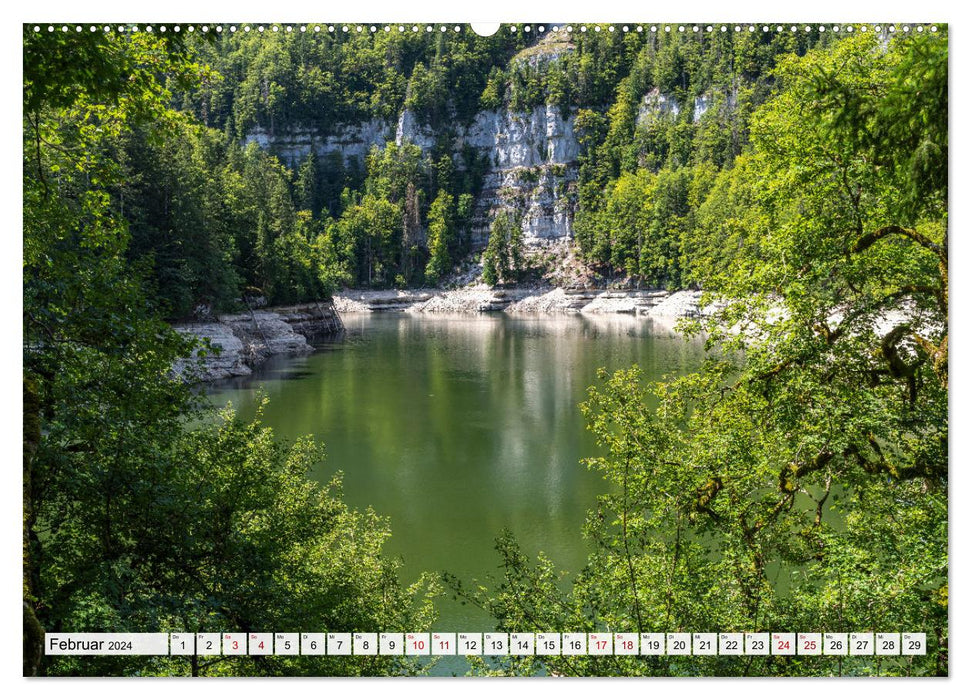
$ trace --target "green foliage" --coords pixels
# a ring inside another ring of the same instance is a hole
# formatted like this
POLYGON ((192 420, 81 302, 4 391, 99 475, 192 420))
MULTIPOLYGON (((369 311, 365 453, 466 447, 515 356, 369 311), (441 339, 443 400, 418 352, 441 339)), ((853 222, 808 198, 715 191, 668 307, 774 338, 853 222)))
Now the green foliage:
POLYGON ((237 297, 241 279, 233 261, 236 256, 236 231, 229 227, 232 219, 220 178, 212 176, 223 168, 221 151, 225 148, 220 134, 180 118, 160 137, 158 125, 134 130, 124 138, 126 180, 117 188, 116 195, 131 236, 127 257, 142 262, 153 270, 155 293, 173 316, 186 316, 199 304, 211 305, 237 297))
MULTIPOLYGON (((483 168, 477 157, 463 155, 463 168, 457 175, 448 156, 437 154, 435 164, 411 144, 376 149, 363 164, 334 153, 319 158, 315 149, 290 171, 278 159, 252 145, 242 148, 238 139, 258 125, 272 132, 295 125, 309 126, 323 137, 338 123, 376 118, 389 121, 407 106, 424 122, 441 127, 456 116, 469 121, 476 111, 490 68, 506 61, 525 39, 505 34, 486 39, 466 31, 459 35, 307 33, 160 38, 136 57, 122 44, 98 33, 73 37, 35 35, 25 31, 25 104, 71 102, 73 91, 95 96, 122 87, 140 98, 129 105, 143 125, 130 130, 119 125, 109 145, 118 152, 119 175, 106 191, 117 214, 126 221, 132 239, 125 255, 148 271, 154 294, 167 317, 186 317, 201 309, 234 309, 244 289, 275 304, 316 299, 347 283, 387 286, 400 279, 409 284, 421 283, 430 252, 425 242, 431 192, 446 191, 456 199, 479 191, 483 168), (354 222, 361 214, 345 205, 374 209, 364 217, 381 224, 366 236, 354 222), (167 111, 169 124, 160 124, 145 100, 160 106, 181 105, 183 112, 167 111), (177 51, 183 62, 159 74, 156 69, 168 49, 177 51), (348 218, 338 235, 318 241, 332 226, 329 217, 348 218), (388 203, 401 209, 398 226, 388 226, 388 203), (53 70, 64 77, 56 83, 47 78, 53 70), (309 211, 310 220, 296 216, 298 211, 309 211), (351 241, 345 235, 350 228, 358 232, 351 241), (358 194, 343 197, 346 187, 358 194)), ((465 252, 471 213, 467 203, 447 246, 450 257, 465 252)))
MULTIPOLYGON (((575 227, 579 249, 590 263, 658 287, 700 286, 719 304, 711 317, 685 325, 708 336, 712 359, 698 374, 646 387, 637 368, 602 377, 583 410, 604 451, 590 463, 610 484, 583 530, 593 549, 588 566, 568 583, 546 557, 532 564, 508 534, 498 540, 506 577, 492 590, 462 592, 493 613, 503 630, 908 629, 929 631, 931 654, 914 660, 805 658, 543 657, 515 661, 499 671, 618 675, 946 674, 948 426, 947 31, 902 37, 779 32, 650 33, 591 31, 530 42, 523 32, 497 34, 401 32, 269 33, 181 39, 143 33, 38 35, 24 29, 24 425, 36 425, 25 445, 25 602, 39 625, 51 630, 280 629, 420 629, 429 625, 432 579, 403 590, 381 550, 388 524, 342 505, 337 481, 321 489, 304 478, 320 454, 307 441, 287 447, 257 422, 244 424, 230 414, 204 429, 187 389, 168 375, 173 362, 193 349, 160 319, 231 306, 244 290, 258 290, 274 303, 321 298, 348 284, 384 287, 440 281, 467 248, 473 210, 488 163, 470 148, 451 153, 451 124, 469 122, 478 110, 555 105, 570 113, 581 145, 575 227), (427 152, 406 141, 373 148, 363 164, 315 151, 291 168, 243 137, 257 127, 272 134, 301 124, 324 136, 342 124, 396 118, 405 107, 444 136, 427 152)), ((194 660, 107 657, 41 660, 45 673, 409 673, 417 669, 386 658, 194 660)), ((482 275, 489 285, 518 281, 523 273, 522 228, 512 213, 502 210, 492 222, 482 275)))
POLYGON ((239 139, 256 126, 272 132, 288 124, 300 124, 326 134, 339 125, 372 119, 394 120, 406 107, 414 111, 421 122, 441 126, 454 116, 463 122, 473 118, 493 67, 502 65, 527 41, 525 33, 501 32, 491 37, 481 37, 472 32, 385 32, 353 31, 347 32, 241 32, 220 36, 218 41, 196 46, 201 58, 225 78, 181 94, 183 101, 207 124, 223 130, 229 124, 239 139))
POLYGON ((491 224, 489 241, 483 256, 483 279, 486 284, 494 285, 500 282, 508 283, 518 281, 524 270, 524 264, 522 248, 522 224, 506 209, 497 213, 491 224))
POLYGON ((501 68, 497 67, 493 67, 490 72, 487 82, 480 99, 481 108, 489 110, 499 110, 505 102, 505 97, 506 79, 501 68))
POLYGON ((30 24, 23 26, 24 112, 35 112, 43 107, 69 108, 77 105, 79 95, 94 103, 111 103, 122 94, 131 98, 129 108, 140 118, 158 116, 157 108, 168 96, 168 91, 159 90, 158 77, 160 69, 172 86, 185 89, 212 78, 212 72, 191 60, 183 36, 174 34, 118 42, 113 34, 98 32, 77 34, 34 32, 30 24), (168 61, 169 56, 176 56, 178 61, 168 61))
POLYGON ((618 41, 589 31, 581 40, 580 63, 585 50, 601 56, 615 82, 595 89, 610 94, 599 102, 581 104, 575 124, 582 144, 578 188, 579 203, 575 226, 577 241, 585 260, 610 272, 621 272, 654 286, 677 288, 704 281, 684 275, 686 266, 705 267, 706 261, 693 260, 693 250, 683 241, 696 230, 695 217, 705 198, 692 190, 699 181, 711 181, 712 168, 729 171, 747 143, 753 110, 768 98, 773 81, 771 71, 781 55, 803 55, 811 46, 829 43, 829 36, 814 32, 793 37, 788 33, 658 33, 642 38, 629 37, 625 46, 609 52, 598 43, 618 41), (649 228, 636 232, 614 221, 614 213, 627 205, 612 199, 630 191, 629 175, 639 175, 642 169, 658 175, 657 209, 649 228))
POLYGON ((431 205, 428 216, 428 246, 430 258, 424 274, 429 284, 434 284, 447 274, 451 267, 452 259, 452 254, 455 250, 454 198, 446 192, 441 191, 431 205))
MULTIPOLYGON (((686 183, 714 167, 728 170, 747 142, 752 111, 767 98, 773 81, 768 74, 779 57, 831 41, 821 33, 750 33, 612 32, 591 30, 577 34, 551 33, 533 39, 524 32, 501 32, 487 39, 470 32, 431 32, 239 33, 193 47, 217 72, 195 89, 176 96, 205 123, 239 139, 257 127, 273 134, 301 126, 324 138, 339 126, 371 120, 392 121, 406 108, 442 137, 427 159, 409 144, 390 145, 367 156, 367 182, 351 176, 340 156, 325 167, 313 155, 298 166, 292 188, 293 210, 307 209, 318 219, 346 215, 340 194, 346 186, 359 191, 358 204, 366 193, 403 206, 399 251, 354 244, 370 260, 340 274, 317 271, 317 275, 368 286, 418 284, 441 276, 424 274, 432 257, 440 269, 443 251, 431 251, 428 216, 433 193, 444 190, 457 199, 465 194, 477 195, 482 175, 481 164, 463 155, 460 167, 440 183, 431 163, 448 151, 453 122, 468 123, 480 109, 527 111, 544 104, 559 105, 565 116, 577 111, 576 130, 583 142, 575 228, 581 251, 589 263, 652 285, 674 288, 702 282, 683 273, 693 262, 682 240, 693 231, 696 209, 704 200, 688 205, 686 183), (618 179, 644 170, 661 175, 661 206, 648 230, 618 232, 610 213, 624 204, 610 201, 610 194, 630 189, 618 179), (643 100, 647 94, 659 94, 677 109, 654 115, 643 100), (693 113, 696 100, 708 108, 699 119, 693 113)), ((259 288, 273 301, 275 276, 298 274, 273 258, 273 246, 248 254, 248 244, 240 239, 235 273, 245 286, 259 288)), ((292 230, 292 216, 271 224, 278 215, 264 212, 266 235, 274 240, 292 230)), ((468 225, 460 219, 449 257, 466 251, 468 225)), ((191 273, 174 264, 161 288, 172 290, 177 280, 191 280, 191 273)), ((175 308, 187 308, 187 298, 172 300, 175 308)), ((211 297, 209 289, 181 296, 211 297)))
MULTIPOLYGON (((512 663, 505 672, 545 671, 565 675, 947 675, 948 635, 948 355, 946 159, 913 159, 913 143, 930 152, 945 151, 947 37, 901 37, 885 44, 871 34, 845 39, 829 49, 782 60, 776 73, 783 89, 752 118, 753 148, 728 172, 695 171, 690 181, 675 171, 621 177, 605 199, 614 214, 636 225, 650 208, 666 207, 675 219, 697 206, 699 229, 685 228, 689 275, 704 279, 709 299, 721 302, 709 318, 684 325, 689 332, 706 331, 711 355, 700 373, 646 386, 638 367, 603 375, 582 409, 604 453, 588 462, 609 484, 583 529, 592 549, 588 564, 572 581, 564 581, 547 557, 531 563, 508 534, 497 541, 505 576, 490 589, 452 586, 497 617, 501 629, 619 631, 921 630, 928 633, 928 656, 889 660, 876 657, 769 657, 545 658, 512 663), (641 205, 630 191, 652 193, 641 205)), ((635 241, 610 239, 627 250, 635 241)))
POLYGON ((294 186, 295 203, 299 209, 310 211, 314 215, 319 215, 322 207, 321 183, 318 164, 318 159, 315 151, 311 150, 300 166, 294 186))
MULTIPOLYGON (((318 629, 410 629, 428 627, 436 584, 430 577, 406 589, 397 582, 396 564, 381 555, 388 524, 371 512, 357 513, 342 505, 338 480, 321 489, 305 476, 322 455, 309 441, 283 445, 256 421, 247 425, 226 412, 217 423, 172 371, 173 361, 192 352, 193 344, 162 321, 161 312, 176 313, 198 300, 198 289, 208 289, 212 300, 231 293, 238 283, 228 259, 235 257, 248 282, 262 283, 279 300, 320 293, 341 278, 332 227, 320 231, 309 211, 293 209, 289 171, 257 148, 226 147, 223 134, 194 124, 172 109, 165 83, 208 74, 167 42, 144 32, 79 40, 96 78, 111 68, 123 76, 91 88, 84 70, 47 73, 37 68, 65 63, 72 43, 52 40, 47 56, 26 36, 25 97, 24 132, 24 572, 25 650, 37 644, 39 631, 294 630, 309 622, 318 629), (153 303, 153 288, 169 306, 153 303)), ((201 660, 197 657, 44 657, 24 669, 50 675, 150 675, 379 674, 416 672, 416 665, 385 659, 201 660)))
MULTIPOLYGON (((747 142, 752 110, 769 95, 769 70, 780 56, 829 40, 816 34, 609 32, 593 31, 532 37, 521 31, 482 38, 471 32, 270 32, 165 38, 140 64, 102 35, 48 38, 55 52, 43 55, 32 32, 25 38, 26 99, 32 104, 39 89, 53 90, 38 71, 55 69, 68 47, 91 60, 88 69, 67 69, 65 79, 96 95, 127 70, 135 92, 157 79, 150 66, 168 46, 186 59, 164 76, 166 106, 179 105, 182 114, 164 129, 158 123, 119 133, 114 143, 124 175, 110 193, 133 238, 127 254, 150 272, 154 292, 168 317, 187 317, 199 310, 236 308, 245 289, 280 304, 315 299, 345 284, 370 286, 413 285, 440 279, 443 269, 469 249, 471 210, 458 211, 463 196, 477 197, 488 161, 469 147, 452 154, 453 124, 468 123, 481 108, 529 111, 542 104, 557 104, 566 116, 576 112, 575 128, 582 144, 575 231, 582 253, 589 263, 654 286, 675 288, 705 280, 684 274, 691 265, 699 273, 707 263, 693 260, 690 238, 702 199, 689 204, 690 183, 715 167, 728 170, 747 142), (410 143, 380 145, 362 161, 333 151, 321 156, 319 140, 352 123, 394 121, 405 108, 441 138, 426 154, 410 143), (274 136, 298 128, 311 130, 310 154, 288 165, 242 140, 257 128, 274 136), (659 205, 645 221, 629 221, 630 207, 622 200, 633 195, 627 176, 645 177, 641 171, 658 175, 659 205), (446 191, 456 202, 456 217, 446 246, 430 230, 431 201, 446 191), (644 107, 647 94, 658 94, 680 109, 656 115, 644 107), (359 226, 362 205, 381 226, 370 234, 359 226), (400 225, 389 228, 387 207, 376 200, 400 207, 400 225), (695 120, 692 107, 699 98, 709 109, 695 120), (345 222, 325 242, 317 239, 332 229, 332 219, 345 222), (298 211, 310 211, 310 220, 298 220, 298 211)), ((939 143, 913 144, 913 168, 922 168, 940 152, 939 143)), ((896 128, 891 120, 875 130, 896 128)))
MULTIPOLYGON (((49 585, 63 588, 54 613, 72 630, 270 631, 283 629, 346 630, 406 630, 431 624, 431 598, 438 589, 431 578, 406 591, 397 583, 397 563, 382 557, 382 545, 390 535, 387 523, 372 512, 353 512, 342 503, 339 476, 324 486, 307 480, 306 473, 322 454, 309 440, 283 445, 258 420, 245 424, 225 410, 215 425, 183 433, 149 463, 133 459, 128 465, 129 488, 104 490, 102 499, 86 499, 83 520, 50 536, 49 585), (79 556, 79 534, 94 533, 87 556, 79 556), (95 526, 110 517, 110 541, 95 526), (78 579, 100 582, 99 589, 79 583, 78 579)), ((387 675, 407 672, 412 665, 398 659, 273 658, 268 660, 175 658, 156 660, 152 672, 159 675, 387 675)), ((50 661, 50 674, 118 673, 117 661, 67 659, 50 661)))

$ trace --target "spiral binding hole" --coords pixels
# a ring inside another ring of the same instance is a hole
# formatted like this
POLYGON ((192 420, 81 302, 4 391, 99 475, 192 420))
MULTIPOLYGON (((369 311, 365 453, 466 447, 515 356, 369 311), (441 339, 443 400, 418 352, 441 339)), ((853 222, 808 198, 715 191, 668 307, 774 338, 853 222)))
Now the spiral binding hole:
MULTIPOLYGON (((782 33, 787 30, 794 35, 801 30, 807 34, 815 32, 822 34, 828 31, 848 34, 873 32, 879 34, 893 34, 901 31, 907 34, 938 33, 940 27, 936 25, 852 24, 817 25, 650 25, 650 32, 655 34, 661 30, 669 34, 674 26, 679 33, 699 33, 756 31, 782 33)), ((145 33, 187 32, 208 34, 211 30, 218 34, 235 33, 241 29, 245 34, 255 30, 259 33, 265 33, 268 29, 274 33, 294 34, 296 30, 303 35, 310 30, 317 34, 322 30, 321 25, 211 25, 116 25, 51 25, 32 25, 31 30, 35 33, 60 31, 65 34, 72 32, 82 34, 86 27, 90 32, 145 33)), ((588 24, 575 25, 513 25, 508 26, 509 33, 542 34, 549 32, 586 33, 644 32, 646 28, 642 25, 588 24)), ((339 25, 339 32, 346 34, 352 31, 359 33, 369 32, 373 34, 379 31, 418 34, 424 26, 425 33, 434 33, 436 25, 397 25, 339 25)), ((439 31, 444 34, 449 32, 462 33, 463 25, 438 25, 439 31)), ((338 32, 338 25, 324 25, 329 33, 338 32)))

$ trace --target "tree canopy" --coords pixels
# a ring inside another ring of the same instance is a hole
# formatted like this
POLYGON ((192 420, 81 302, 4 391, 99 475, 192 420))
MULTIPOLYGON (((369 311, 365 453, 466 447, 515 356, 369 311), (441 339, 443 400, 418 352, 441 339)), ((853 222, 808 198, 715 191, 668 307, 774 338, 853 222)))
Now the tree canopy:
MULTIPOLYGON (((256 150, 236 154, 238 171, 213 168, 214 135, 171 107, 168 84, 204 80, 209 70, 193 61, 183 44, 142 33, 53 40, 25 29, 24 158, 24 671, 26 675, 127 675, 380 674, 414 672, 415 665, 388 658, 228 660, 193 657, 44 657, 43 631, 264 631, 309 624, 319 630, 421 629, 431 623, 435 580, 428 579, 407 588, 397 580, 397 564, 381 554, 388 524, 372 512, 354 512, 341 501, 339 477, 323 487, 307 479, 307 470, 323 456, 308 440, 286 446, 256 420, 245 424, 228 411, 217 418, 171 373, 172 363, 192 350, 192 344, 161 320, 170 309, 153 294, 169 283, 168 302, 188 284, 232 285, 231 271, 208 245, 228 235, 218 219, 224 205, 231 216, 246 215, 245 204, 220 201, 219 177, 258 211, 253 255, 270 246, 279 255, 312 255, 274 226, 287 219, 299 230, 305 219, 289 207, 281 167, 256 150), (173 241, 170 226, 198 236, 173 241), (176 162, 195 164, 187 173, 176 162), (170 281, 160 269, 180 276, 170 281)), ((279 295, 289 294, 282 275, 271 276, 279 295)))
MULTIPOLYGON (((430 576, 406 587, 382 550, 389 526, 377 513, 352 511, 342 501, 339 476, 323 486, 305 478, 323 452, 308 441, 283 444, 259 421, 212 413, 170 373, 173 361, 195 349, 165 321, 234 307, 245 294, 285 303, 326 297, 343 285, 385 287, 440 283, 471 248, 474 211, 490 161, 470 148, 454 149, 454 128, 484 110, 527 111, 545 103, 570 116, 581 147, 575 192, 576 245, 589 266, 652 286, 703 288, 707 313, 682 327, 706 338, 710 356, 700 372, 648 385, 637 367, 601 377, 582 409, 604 452, 588 461, 608 483, 583 528, 593 550, 587 567, 565 581, 549 558, 530 562, 509 532, 498 539, 504 578, 486 589, 451 584, 510 631, 915 630, 929 633, 929 655, 912 659, 767 657, 534 657, 483 672, 632 675, 946 674, 948 637, 948 40, 946 28, 921 33, 589 32, 530 39, 522 30, 482 39, 470 32, 296 32, 189 38, 143 32, 36 33, 24 27, 23 143, 24 665, 26 674, 387 674, 421 670, 395 657, 230 659, 102 657, 90 662, 39 655, 42 631, 269 630, 295 626, 355 631, 428 629, 438 582, 430 576), (246 137, 308 126, 321 138, 344 124, 396 120, 405 108, 438 138, 430 147, 394 140, 375 145, 363 160, 316 153, 289 163, 246 137)), ((515 282, 523 275, 523 229, 516 211, 491 212, 483 275, 488 284, 515 282)))
MULTIPOLYGON (((497 541, 505 576, 486 592, 453 582, 460 593, 489 610, 506 630, 727 631, 923 630, 929 634, 930 654, 912 659, 776 657, 537 658, 511 664, 507 672, 526 673, 536 665, 564 675, 686 675, 947 674, 948 607, 947 150, 946 34, 892 39, 863 35, 781 62, 775 74, 781 89, 752 117, 753 146, 712 184, 695 245, 710 247, 705 290, 714 312, 686 325, 689 332, 705 332, 711 355, 701 372, 648 385, 637 367, 603 376, 582 408, 605 453, 588 464, 602 473, 610 488, 590 514, 584 531, 593 549, 588 565, 565 587, 551 560, 528 561, 510 532, 497 541)), ((651 201, 635 201, 627 216, 643 216, 651 201)))

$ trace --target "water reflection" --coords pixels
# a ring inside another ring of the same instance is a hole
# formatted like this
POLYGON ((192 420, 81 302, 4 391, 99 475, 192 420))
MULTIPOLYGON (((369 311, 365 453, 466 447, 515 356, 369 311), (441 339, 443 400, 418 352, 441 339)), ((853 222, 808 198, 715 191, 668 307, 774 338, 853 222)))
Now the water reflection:
MULTIPOLYGON (((346 500, 356 508, 372 507, 392 520, 391 552, 403 558, 405 579, 411 580, 422 570, 447 570, 467 580, 495 572, 499 562, 493 551, 494 538, 504 527, 514 531, 528 552, 546 551, 560 567, 576 572, 587 557, 579 532, 586 513, 605 485, 579 462, 597 452, 578 409, 601 366, 613 371, 639 362, 649 380, 684 372, 700 365, 702 345, 687 342, 669 328, 628 316, 516 317, 498 316, 348 316, 343 340, 312 356, 272 362, 254 376, 216 387, 210 396, 220 405, 229 400, 247 417, 253 415, 260 389, 270 398, 264 421, 289 440, 309 433, 326 445, 327 459, 315 468, 314 476, 324 481, 342 469, 346 500)), ((476 629, 489 623, 467 607, 444 606, 441 629, 476 629)))

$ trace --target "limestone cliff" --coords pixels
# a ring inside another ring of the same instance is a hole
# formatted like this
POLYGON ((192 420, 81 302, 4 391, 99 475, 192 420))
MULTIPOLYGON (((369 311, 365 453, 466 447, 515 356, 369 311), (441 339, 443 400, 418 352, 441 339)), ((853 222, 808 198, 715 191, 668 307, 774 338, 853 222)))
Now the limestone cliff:
MULTIPOLYGON (((466 147, 472 148, 489 163, 473 216, 473 245, 484 246, 488 238, 489 223, 499 209, 511 209, 521 218, 525 244, 534 244, 573 237, 572 223, 575 206, 574 185, 580 148, 573 129, 574 114, 563 115, 558 107, 544 105, 529 112, 516 112, 505 109, 479 112, 470 125, 455 128, 449 136, 456 156, 466 147)), ((245 139, 269 150, 293 168, 313 150, 321 158, 339 154, 346 161, 352 159, 361 161, 373 146, 382 146, 389 141, 414 143, 424 150, 430 150, 440 136, 417 120, 411 110, 404 110, 395 123, 374 121, 337 127, 328 135, 321 135, 310 129, 298 128, 274 134, 256 128, 245 139)))
MULTIPOLYGON (((463 162, 462 154, 471 148, 486 165, 481 191, 474 205, 471 235, 474 248, 483 248, 488 241, 490 224, 500 210, 510 210, 522 226, 524 244, 531 247, 573 240, 573 223, 577 205, 576 185, 581 148, 574 127, 576 112, 553 105, 538 106, 530 111, 515 111, 508 98, 501 108, 480 111, 467 123, 450 123, 433 128, 407 108, 394 119, 328 125, 325 131, 294 125, 274 133, 256 127, 244 140, 269 150, 294 169, 313 151, 322 159, 339 157, 345 166, 353 160, 359 168, 372 147, 384 147, 388 142, 417 144, 425 153, 444 147, 452 152, 457 165, 463 162)), ((684 104, 655 87, 642 97, 635 119, 638 129, 649 129, 654 122, 687 119, 697 123, 707 115, 736 109, 737 89, 713 88, 684 104)), ((520 52, 510 62, 511 68, 521 67, 540 72, 575 49, 569 41, 551 34, 539 43, 520 52)))
MULTIPOLYGON (((676 120, 684 107, 674 97, 663 93, 655 87, 643 97, 639 106, 636 121, 638 127, 647 127, 653 122, 659 120, 676 120)), ((710 109, 717 108, 729 113, 736 109, 738 98, 738 89, 734 87, 728 90, 722 89, 712 89, 694 98, 690 105, 691 111, 691 120, 698 123, 710 109)))
MULTIPOLYGON (((372 146, 382 147, 390 141, 400 144, 409 142, 427 151, 444 144, 455 156, 456 163, 462 163, 461 154, 471 148, 487 166, 473 213, 472 245, 483 248, 488 240, 490 223, 500 209, 511 210, 522 225, 524 243, 534 245, 572 239, 576 203, 575 188, 580 147, 574 131, 574 114, 553 106, 541 106, 529 111, 516 111, 507 104, 498 109, 480 111, 468 123, 451 123, 435 129, 424 123, 409 109, 404 109, 395 120, 330 125, 325 134, 299 125, 272 134, 260 127, 251 131, 244 139, 272 152, 291 167, 295 167, 313 151, 323 160, 339 154, 345 164, 354 159, 360 166, 372 146)), ((539 71, 573 51, 574 47, 567 39, 550 33, 542 42, 521 51, 510 63, 539 71)))

